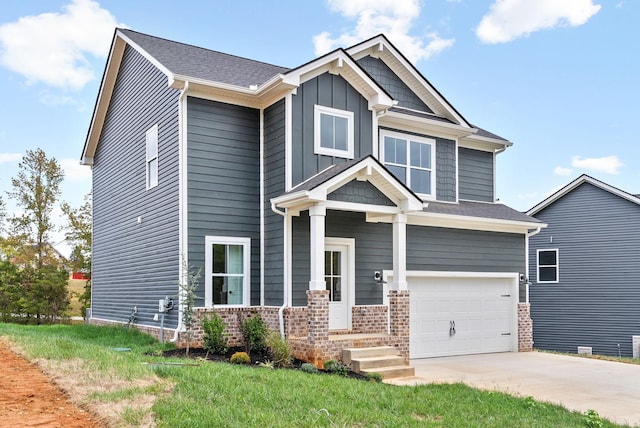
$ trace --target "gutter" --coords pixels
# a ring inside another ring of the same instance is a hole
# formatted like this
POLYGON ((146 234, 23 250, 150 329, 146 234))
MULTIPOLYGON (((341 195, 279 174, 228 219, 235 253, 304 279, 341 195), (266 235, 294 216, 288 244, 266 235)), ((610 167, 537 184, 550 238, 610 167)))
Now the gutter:
POLYGON ((529 304, 529 266, 530 262, 529 257, 529 239, 534 236, 541 232, 542 227, 547 227, 546 226, 538 226, 535 230, 531 232, 527 232, 525 235, 526 238, 525 243, 525 263, 526 287, 526 297, 525 302, 529 304))
MULTIPOLYGON (((280 334, 283 339, 285 339, 284 322, 284 318, 283 314, 284 310, 288 303, 288 291, 287 286, 288 282, 286 278, 283 278, 283 303, 278 312, 280 334)), ((285 236, 288 229, 288 217, 286 212, 279 211, 276 207, 274 202, 271 202, 271 209, 274 213, 279 215, 283 217, 285 223, 284 228, 285 236)), ((283 264, 285 267, 286 272, 286 266, 287 240, 285 237, 285 259, 283 264)))
MULTIPOLYGON (((185 276, 184 270, 188 268, 188 261, 184 254, 186 250, 183 241, 187 239, 186 220, 185 214, 187 207, 183 202, 183 198, 186 203, 186 182, 181 182, 179 186, 180 190, 179 203, 180 216, 179 225, 180 230, 179 251, 180 255, 179 278, 181 281, 185 276)), ((189 89, 189 82, 185 80, 184 86, 179 95, 179 144, 180 150, 179 157, 180 181, 183 181, 183 176, 186 172, 186 150, 183 154, 182 151, 186 146, 186 134, 185 121, 183 117, 186 117, 186 112, 184 106, 185 97, 189 89)), ((178 293, 178 324, 174 332, 174 336, 169 341, 173 343, 177 342, 180 332, 184 329, 183 320, 183 315, 182 290, 180 289, 178 293)))

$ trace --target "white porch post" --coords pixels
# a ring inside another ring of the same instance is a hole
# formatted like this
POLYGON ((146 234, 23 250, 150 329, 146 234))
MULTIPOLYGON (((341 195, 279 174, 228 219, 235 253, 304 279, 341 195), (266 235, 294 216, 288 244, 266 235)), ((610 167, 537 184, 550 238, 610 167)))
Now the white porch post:
POLYGON ((403 291, 408 289, 406 274, 407 274, 406 261, 406 231, 407 215, 403 213, 393 215, 393 281, 390 288, 393 290, 403 291))
POLYGON ((324 266, 325 242, 325 229, 326 207, 321 205, 314 205, 309 209, 310 223, 310 275, 309 290, 326 290, 324 266))

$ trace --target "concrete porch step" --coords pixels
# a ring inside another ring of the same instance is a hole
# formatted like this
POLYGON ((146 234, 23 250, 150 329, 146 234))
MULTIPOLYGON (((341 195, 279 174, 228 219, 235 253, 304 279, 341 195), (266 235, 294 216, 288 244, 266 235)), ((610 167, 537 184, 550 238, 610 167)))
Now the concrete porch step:
POLYGON ((384 380, 398 378, 415 376, 415 369, 404 363, 404 359, 396 348, 391 346, 382 346, 378 347, 358 348, 343 349, 343 363, 350 365, 353 371, 361 374, 374 373, 378 373, 382 375, 384 380))

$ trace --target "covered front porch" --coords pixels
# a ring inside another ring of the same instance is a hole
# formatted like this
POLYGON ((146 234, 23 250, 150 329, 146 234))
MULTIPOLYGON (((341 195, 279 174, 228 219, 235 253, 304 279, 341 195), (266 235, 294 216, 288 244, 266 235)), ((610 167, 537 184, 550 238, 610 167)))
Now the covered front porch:
POLYGON ((409 295, 406 277, 406 235, 407 213, 420 210, 424 207, 422 200, 391 175, 376 159, 369 157, 333 166, 272 201, 274 208, 283 209, 287 230, 285 245, 290 260, 287 287, 288 300, 284 314, 285 333, 296 357, 320 366, 328 359, 340 359, 342 350, 346 348, 381 346, 392 346, 398 349, 405 360, 409 359, 409 295), (393 271, 393 282, 385 284, 380 275, 383 269, 393 271))

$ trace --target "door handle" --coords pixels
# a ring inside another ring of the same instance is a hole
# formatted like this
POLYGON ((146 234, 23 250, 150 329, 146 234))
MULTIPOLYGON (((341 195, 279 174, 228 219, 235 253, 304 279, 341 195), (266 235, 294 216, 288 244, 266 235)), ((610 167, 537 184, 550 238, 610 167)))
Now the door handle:
POLYGON ((453 320, 451 320, 450 323, 450 328, 449 333, 450 337, 455 335, 456 333, 455 321, 453 320))

